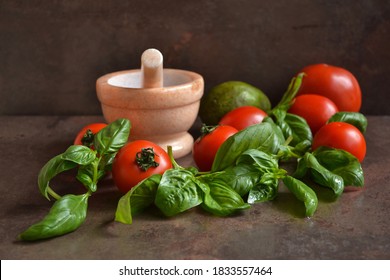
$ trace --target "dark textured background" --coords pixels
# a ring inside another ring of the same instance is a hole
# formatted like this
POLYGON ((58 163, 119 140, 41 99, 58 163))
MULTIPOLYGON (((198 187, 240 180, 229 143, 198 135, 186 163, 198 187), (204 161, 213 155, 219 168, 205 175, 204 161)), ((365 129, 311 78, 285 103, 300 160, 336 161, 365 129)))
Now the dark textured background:
POLYGON ((390 67, 389 42, 390 16, 390 0, 346 0, 342 1, 322 0, 300 0, 253 1, 235 0, 158 1, 142 0, 125 1, 113 0, 58 1, 32 0, 27 1, 11 0, 0 0, 0 115, 43 114, 68 115, 102 114, 95 92, 95 82, 98 77, 110 72, 139 67, 140 56, 146 48, 156 47, 164 54, 164 67, 185 69, 198 72, 204 76, 206 93, 212 86, 227 80, 242 80, 261 88, 270 98, 273 104, 278 101, 292 76, 305 65, 321 62, 341 66, 353 72, 361 84, 363 95, 362 112, 366 114, 390 114, 390 108, 387 103, 390 67))

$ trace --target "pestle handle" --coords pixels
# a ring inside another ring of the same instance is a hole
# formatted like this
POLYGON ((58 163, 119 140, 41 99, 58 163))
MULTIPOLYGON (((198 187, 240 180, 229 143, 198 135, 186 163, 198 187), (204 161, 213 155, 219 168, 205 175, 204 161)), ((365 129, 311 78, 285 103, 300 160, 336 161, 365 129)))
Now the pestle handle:
POLYGON ((141 86, 144 88, 150 88, 163 87, 163 57, 160 51, 156 49, 151 48, 144 51, 141 57, 141 86))

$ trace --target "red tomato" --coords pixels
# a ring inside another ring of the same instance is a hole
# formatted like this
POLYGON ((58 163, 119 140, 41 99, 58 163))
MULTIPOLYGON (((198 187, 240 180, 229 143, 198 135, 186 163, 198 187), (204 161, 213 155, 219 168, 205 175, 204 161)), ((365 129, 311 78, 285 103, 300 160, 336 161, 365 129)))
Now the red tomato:
POLYGON ((77 135, 74 141, 74 145, 84 145, 90 147, 91 147, 93 140, 94 135, 100 131, 102 129, 108 125, 105 123, 91 123, 82 128, 77 135))
POLYGON ((345 69, 338 67, 325 64, 314 64, 316 65, 311 65, 304 68, 300 71, 306 73, 306 75, 303 79, 298 94, 316 94, 325 96, 332 100, 340 111, 359 112, 361 105, 361 90, 358 82, 352 73, 345 69))
MULTIPOLYGON (((224 141, 234 134, 239 131, 235 128, 230 126, 220 125, 219 126, 213 127, 210 131, 206 132, 196 140, 193 147, 193 157, 196 164, 201 171, 210 171, 217 151, 224 141)), ((204 130, 205 126, 201 129, 204 130)))
POLYGON ((172 168, 172 164, 168 155, 160 146, 152 142, 144 140, 137 140, 128 143, 118 151, 113 163, 112 172, 113 179, 115 184, 121 192, 126 193, 133 187, 143 180, 154 174, 162 174, 168 169, 172 168))
POLYGON ((366 151, 366 142, 364 137, 360 131, 354 126, 348 123, 340 122, 332 122, 322 127, 315 135, 313 139, 312 149, 314 150, 321 146, 326 146, 344 150, 350 153, 356 157, 361 163, 365 157, 366 151))
POLYGON ((338 110, 335 104, 328 98, 320 95, 312 94, 305 94, 296 97, 294 102, 288 111, 290 113, 295 114, 304 118, 307 122, 312 131, 313 135, 324 125, 325 125, 331 116, 338 112, 338 110))
POLYGON ((242 130, 249 126, 254 124, 261 123, 263 119, 267 116, 267 113, 260 109, 256 107, 252 106, 241 106, 229 112, 223 116, 219 123, 221 125, 228 125, 233 127, 238 130, 242 130))

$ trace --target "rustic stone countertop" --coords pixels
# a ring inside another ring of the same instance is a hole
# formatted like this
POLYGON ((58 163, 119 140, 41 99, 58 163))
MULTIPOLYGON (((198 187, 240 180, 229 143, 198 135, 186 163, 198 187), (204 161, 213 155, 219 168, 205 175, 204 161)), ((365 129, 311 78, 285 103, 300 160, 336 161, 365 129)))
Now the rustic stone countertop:
MULTIPOLYGON (((109 177, 102 181, 97 192, 90 197, 86 222, 76 232, 57 238, 31 243, 17 242, 17 235, 47 214, 52 204, 40 195, 37 185, 37 176, 40 169, 49 159, 65 150, 72 142, 75 135, 81 127, 88 123, 102 120, 102 116, 0 116, 1 125, 0 136, 0 192, 1 196, 0 213, 0 258, 5 259, 390 259, 390 116, 370 116, 366 135, 367 155, 362 164, 365 175, 365 188, 346 192, 336 201, 329 200, 326 195, 319 194, 319 206, 313 218, 303 218, 303 205, 298 201, 282 185, 280 195, 273 201, 255 205, 240 214, 225 218, 215 217, 197 208, 171 218, 164 218, 155 207, 135 217, 132 225, 121 224, 113 221, 117 202, 120 196, 109 177)), ((59 193, 76 192, 83 188, 73 179, 72 174, 63 174, 51 184, 59 193)), ((183 166, 193 165, 191 155, 179 160, 183 166)))

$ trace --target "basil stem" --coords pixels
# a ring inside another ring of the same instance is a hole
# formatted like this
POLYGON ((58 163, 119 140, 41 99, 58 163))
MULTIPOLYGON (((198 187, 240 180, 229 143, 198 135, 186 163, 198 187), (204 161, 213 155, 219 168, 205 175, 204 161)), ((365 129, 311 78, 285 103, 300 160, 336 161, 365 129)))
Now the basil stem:
POLYGON ((97 186, 98 180, 104 176, 111 165, 117 151, 127 142, 130 130, 130 121, 126 119, 120 119, 108 125, 95 135, 93 145, 97 150, 81 145, 75 145, 71 146, 63 153, 49 160, 41 169, 38 176, 38 186, 42 195, 49 199, 49 195, 55 198, 56 200, 47 216, 41 221, 31 226, 19 236, 20 239, 29 241, 53 237, 65 234, 75 230, 85 221, 87 211, 88 197, 97 190, 97 186), (80 195, 76 195, 68 194, 61 197, 49 186, 50 182, 57 174, 78 167, 78 172, 76 177, 87 189, 87 193, 80 195))

